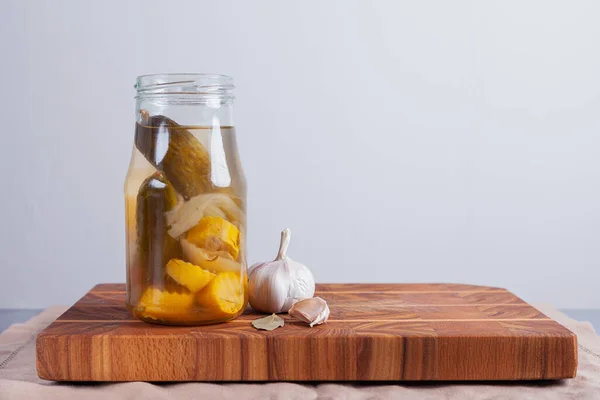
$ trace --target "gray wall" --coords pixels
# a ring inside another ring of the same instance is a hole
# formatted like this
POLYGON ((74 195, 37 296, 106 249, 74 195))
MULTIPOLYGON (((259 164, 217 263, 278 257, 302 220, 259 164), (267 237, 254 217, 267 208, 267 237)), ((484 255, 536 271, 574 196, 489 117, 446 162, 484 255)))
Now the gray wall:
POLYGON ((234 75, 238 87, 236 116, 241 152, 249 183, 249 261, 274 258, 281 228, 291 227, 293 234, 290 256, 310 266, 320 282, 378 282, 451 281, 507 287, 529 301, 551 302, 560 307, 600 307, 600 157, 600 1, 363 1, 192 1, 188 2, 122 1, 4 1, 0 5, 2 156, 0 268, 0 307, 36 307, 74 301, 96 282, 124 282, 124 210, 122 187, 132 147, 134 78, 139 74, 157 72, 219 72, 234 75))

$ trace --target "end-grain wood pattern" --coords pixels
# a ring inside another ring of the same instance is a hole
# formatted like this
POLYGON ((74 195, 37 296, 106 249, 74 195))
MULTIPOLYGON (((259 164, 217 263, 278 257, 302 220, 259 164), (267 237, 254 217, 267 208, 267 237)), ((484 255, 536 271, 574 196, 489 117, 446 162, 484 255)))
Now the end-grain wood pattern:
POLYGON ((64 381, 432 381, 455 380, 526 380, 571 378, 575 376, 577 364, 576 335, 506 290, 498 288, 455 284, 319 284, 315 293, 329 303, 331 313, 329 323, 311 328, 284 315, 286 326, 270 332, 255 330, 249 322, 259 315, 250 310, 234 321, 210 326, 192 327, 171 327, 148 324, 134 319, 125 308, 125 286, 121 284, 102 284, 95 287, 40 334, 37 339, 37 371, 42 379, 64 381))

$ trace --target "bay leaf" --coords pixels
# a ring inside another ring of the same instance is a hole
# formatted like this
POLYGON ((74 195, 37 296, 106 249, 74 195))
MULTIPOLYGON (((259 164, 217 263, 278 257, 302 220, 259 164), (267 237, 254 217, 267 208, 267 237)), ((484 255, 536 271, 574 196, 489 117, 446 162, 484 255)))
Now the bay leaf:
POLYGON ((272 315, 262 318, 257 319, 252 321, 252 325, 257 329, 261 330, 266 330, 270 331, 280 327, 284 326, 284 320, 280 317, 273 313, 272 315))

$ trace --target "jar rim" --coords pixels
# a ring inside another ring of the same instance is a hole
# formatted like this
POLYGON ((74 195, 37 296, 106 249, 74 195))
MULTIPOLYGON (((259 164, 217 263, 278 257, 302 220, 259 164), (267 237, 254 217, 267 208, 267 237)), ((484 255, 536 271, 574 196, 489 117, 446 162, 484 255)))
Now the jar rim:
POLYGON ((151 74, 141 75, 137 77, 134 87, 137 92, 137 97, 141 96, 166 95, 194 95, 207 96, 215 98, 232 98, 234 87, 233 78, 227 75, 214 73, 160 73, 158 74, 151 74))

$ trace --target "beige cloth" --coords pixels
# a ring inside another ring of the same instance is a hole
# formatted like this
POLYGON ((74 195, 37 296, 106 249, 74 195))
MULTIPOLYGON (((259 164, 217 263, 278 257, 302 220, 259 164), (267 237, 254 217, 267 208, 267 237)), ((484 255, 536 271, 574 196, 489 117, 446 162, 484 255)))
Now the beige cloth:
POLYGON ((539 309, 577 334, 579 343, 579 365, 577 378, 560 382, 502 383, 414 383, 397 385, 388 383, 374 384, 361 383, 351 384, 304 384, 282 383, 254 384, 217 384, 197 383, 153 384, 141 382, 106 384, 61 384, 39 380, 35 368, 35 338, 37 333, 64 311, 64 307, 49 308, 26 323, 14 325, 0 335, 0 399, 77 399, 82 398, 87 400, 104 399, 219 399, 379 399, 413 399, 426 400, 443 399, 460 400, 483 399, 503 400, 508 399, 581 399, 600 400, 600 340, 590 323, 573 320, 549 306, 540 306, 539 309))

